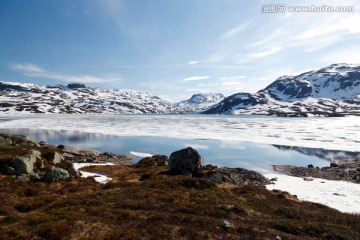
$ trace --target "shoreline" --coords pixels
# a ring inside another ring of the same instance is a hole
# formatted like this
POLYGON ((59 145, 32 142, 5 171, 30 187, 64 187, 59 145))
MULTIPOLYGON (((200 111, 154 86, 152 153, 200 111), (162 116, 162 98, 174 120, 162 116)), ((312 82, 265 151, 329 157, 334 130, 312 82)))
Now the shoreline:
MULTIPOLYGON (((219 177, 233 183, 238 181, 231 177, 227 177, 244 171, 251 175, 256 176, 260 175, 265 176, 272 184, 264 184, 268 190, 272 190, 277 189, 282 191, 286 191, 297 196, 299 200, 315 202, 320 203, 335 208, 341 212, 354 213, 359 213, 360 206, 360 202, 353 199, 360 196, 360 190, 354 190, 360 188, 360 184, 353 185, 348 182, 338 181, 341 180, 347 180, 357 175, 360 168, 360 161, 354 160, 352 161, 339 161, 338 164, 331 163, 331 167, 315 168, 314 167, 308 168, 284 165, 278 165, 274 166, 274 170, 280 172, 280 174, 270 172, 252 171, 246 169, 238 171, 239 168, 229 168, 223 167, 216 170, 221 175, 208 177, 210 179, 219 179, 219 177), (341 185, 343 189, 337 189, 336 185, 341 185), (336 189, 333 191, 329 193, 329 189, 336 189), (347 173, 348 175, 342 174, 347 173)), ((116 154, 108 152, 101 152, 90 150, 84 150, 77 147, 63 146, 61 145, 57 146, 40 141, 39 146, 42 147, 59 148, 65 160, 73 163, 76 171, 83 167, 80 171, 83 172, 82 177, 94 177, 96 181, 103 183, 110 182, 112 178, 105 174, 97 172, 87 172, 86 167, 92 166, 120 164, 121 165, 134 165, 131 161, 134 156, 127 154, 116 154)), ((135 155, 141 155, 149 158, 151 154, 135 152, 135 155)), ((249 180, 239 180, 247 183, 249 180)), ((356 183, 359 183, 358 178, 356 178, 356 183)), ((256 180, 250 180, 250 185, 252 181, 257 182, 256 180)))
MULTIPOLYGON (((335 239, 356 239, 360 237, 359 221, 360 215, 344 213, 324 205, 303 200, 301 196, 296 196, 280 190, 269 190, 269 180, 257 172, 240 168, 228 168, 205 165, 204 160, 198 152, 190 147, 171 153, 170 157, 159 155, 146 157, 136 163, 131 163, 126 155, 98 152, 63 146, 48 145, 43 142, 38 143, 24 136, 8 136, 0 135, 2 141, 0 163, 0 170, 7 169, 9 174, 0 176, 0 196, 10 200, 0 206, 0 226, 6 239, 31 239, 35 238, 48 239, 71 239, 85 232, 87 236, 96 236, 100 239, 121 239, 125 238, 141 239, 207 239, 212 238, 223 239, 321 239, 325 237, 335 239), (112 166, 102 164, 106 159, 114 161, 112 166), (31 170, 27 179, 20 171, 31 170), (33 169, 24 169, 20 167, 28 164, 33 165, 33 169), (99 183, 95 180, 110 180, 106 183, 99 183), (45 177, 50 173, 54 173, 50 179, 45 177), (86 172, 81 177, 78 170, 86 172), (80 159, 82 163, 71 164, 80 159), (38 175, 37 179, 31 178, 34 174, 38 175)), ((342 191, 336 197, 347 198, 342 191)), ((283 182, 279 177, 275 184, 283 182)), ((350 208, 342 212, 352 212, 350 208)))

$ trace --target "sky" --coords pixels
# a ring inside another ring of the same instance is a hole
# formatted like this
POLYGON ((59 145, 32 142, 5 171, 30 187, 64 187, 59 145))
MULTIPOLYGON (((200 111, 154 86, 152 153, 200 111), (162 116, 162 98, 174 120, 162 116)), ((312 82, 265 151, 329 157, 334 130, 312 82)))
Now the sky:
POLYGON ((165 100, 174 102, 190 98, 192 94, 203 92, 222 93, 227 96, 239 92, 255 92, 264 88, 279 77, 285 75, 295 75, 306 71, 315 70, 334 63, 360 63, 360 1, 352 0, 329 1, 325 0, 300 1, 270 0, 259 1, 249 0, 84 0, 0 0, 0 81, 30 83, 41 85, 67 84, 77 82, 92 87, 115 89, 131 89, 153 93, 165 100), (311 12, 306 12, 303 7, 319 7, 324 6, 335 7, 349 6, 354 10, 349 12, 321 12, 320 8, 311 12), (295 6, 300 7, 296 13, 290 9, 295 6))

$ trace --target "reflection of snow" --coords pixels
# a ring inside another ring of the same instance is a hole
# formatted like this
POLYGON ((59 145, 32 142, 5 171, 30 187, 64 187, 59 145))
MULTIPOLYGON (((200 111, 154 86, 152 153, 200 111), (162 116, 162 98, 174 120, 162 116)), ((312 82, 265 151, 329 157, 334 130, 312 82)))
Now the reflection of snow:
POLYGON ((209 148, 209 146, 201 144, 195 144, 189 143, 185 143, 184 145, 185 149, 187 147, 191 147, 195 149, 202 150, 210 149, 209 148))
MULTIPOLYGON (((113 179, 102 174, 96 173, 92 173, 83 171, 79 171, 81 172, 81 176, 85 178, 90 177, 94 177, 95 181, 99 182, 104 184, 113 179)), ((78 170, 81 168, 92 166, 94 166, 115 165, 112 163, 99 164, 85 163, 73 163, 74 168, 77 170, 78 170)))
POLYGON ((146 158, 144 157, 149 157, 154 156, 152 154, 139 152, 134 151, 130 151, 130 154, 134 156, 141 157, 146 158))
POLYGON ((291 193, 289 194, 297 195, 299 200, 304 200, 323 204, 336 209, 342 212, 353 213, 360 213, 360 184, 358 184, 342 181, 334 181, 316 178, 311 181, 305 181, 301 178, 278 174, 264 174, 264 176, 270 179, 276 177, 278 180, 274 182, 276 184, 271 184, 266 186, 268 190, 277 189, 291 193))
POLYGON ((205 139, 235 141, 247 141, 257 143, 307 147, 339 150, 358 151, 360 148, 360 139, 358 117, 328 118, 284 118, 255 116, 201 115, 194 114, 188 115, 70 115, 40 115, 18 115, 14 116, 8 115, 1 116, 1 118, 10 121, 1 122, 0 128, 9 129, 21 128, 63 130, 71 130, 75 131, 81 129, 82 132, 107 134, 121 136, 146 136, 167 137, 189 139, 205 139))

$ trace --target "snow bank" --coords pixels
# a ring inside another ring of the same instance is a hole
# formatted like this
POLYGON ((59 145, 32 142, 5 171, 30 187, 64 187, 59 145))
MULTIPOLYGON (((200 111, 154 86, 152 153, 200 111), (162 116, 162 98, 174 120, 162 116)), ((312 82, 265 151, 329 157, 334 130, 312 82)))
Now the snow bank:
POLYGON ((275 178, 279 179, 272 184, 265 186, 270 190, 276 189, 289 192, 290 194, 297 195, 298 199, 319 203, 346 213, 360 213, 360 184, 358 184, 342 181, 334 181, 316 178, 313 178, 313 181, 306 181, 301 178, 278 174, 268 173, 263 175, 269 179, 277 177, 275 178))
MULTIPOLYGON (((81 172, 81 176, 85 178, 90 177, 94 177, 95 181, 99 182, 100 183, 104 184, 113 179, 102 174, 96 173, 92 173, 84 171, 79 171, 81 172)), ((73 165, 76 170, 78 170, 81 168, 92 166, 100 166, 111 165, 115 165, 112 163, 97 164, 87 163, 74 163, 73 165)))

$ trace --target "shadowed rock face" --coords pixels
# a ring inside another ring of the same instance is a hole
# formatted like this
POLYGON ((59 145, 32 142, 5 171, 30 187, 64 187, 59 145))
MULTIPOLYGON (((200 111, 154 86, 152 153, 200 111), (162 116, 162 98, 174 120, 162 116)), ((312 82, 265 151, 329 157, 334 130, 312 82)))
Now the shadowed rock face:
POLYGON ((53 166, 52 168, 45 173, 44 177, 44 181, 49 183, 61 181, 66 180, 70 178, 70 176, 67 170, 61 168, 55 167, 53 166))
POLYGON ((259 173, 247 169, 241 168, 220 168, 216 169, 217 168, 210 170, 203 173, 203 178, 209 181, 216 183, 229 183, 237 185, 243 184, 246 185, 261 185, 270 184, 269 180, 259 173))
POLYGON ((170 170, 173 171, 178 172, 184 175, 190 175, 196 177, 200 177, 201 175, 201 170, 203 166, 203 159, 201 155, 194 149, 190 147, 174 152, 170 155, 169 162, 170 170))
POLYGON ((359 101, 360 91, 360 66, 347 64, 334 64, 322 69, 308 72, 295 76, 282 76, 265 88, 255 93, 237 93, 226 98, 222 101, 203 111, 204 114, 259 114, 285 116, 307 116, 307 114, 316 115, 332 116, 357 115, 360 113, 360 105, 359 101))

